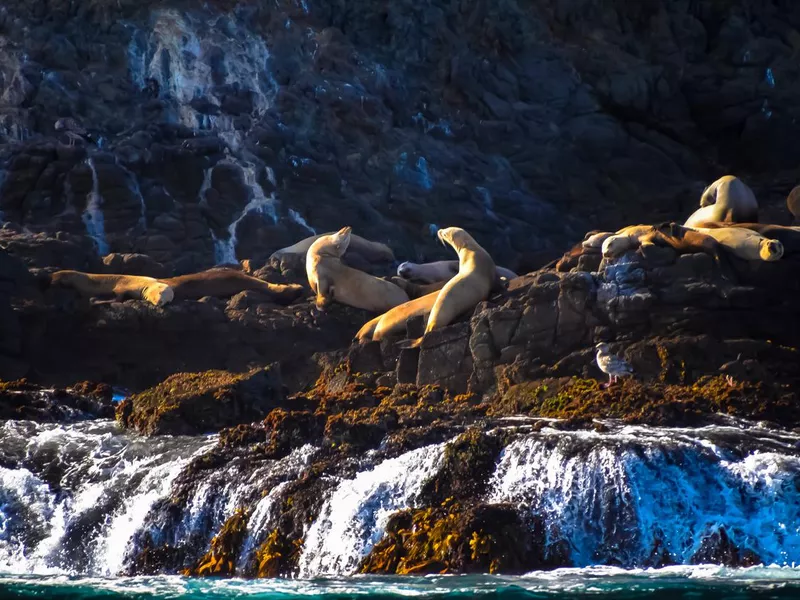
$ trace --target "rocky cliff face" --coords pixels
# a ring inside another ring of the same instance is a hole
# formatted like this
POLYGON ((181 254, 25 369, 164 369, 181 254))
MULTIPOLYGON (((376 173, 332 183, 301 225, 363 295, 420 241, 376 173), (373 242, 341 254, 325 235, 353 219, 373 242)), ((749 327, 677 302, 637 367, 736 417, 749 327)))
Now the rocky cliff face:
POLYGON ((624 0, 413 2, 372 3, 351 1, 207 2, 39 2, 6 2, 0 14, 0 134, 5 142, 0 170, 0 209, 5 219, 37 231, 60 231, 91 237, 100 252, 143 252, 183 273, 238 258, 260 259, 306 235, 352 224, 357 232, 391 243, 399 256, 420 260, 442 256, 431 233, 445 224, 466 227, 502 264, 525 271, 539 266, 587 229, 680 216, 695 204, 702 183, 733 168, 755 186, 764 206, 779 206, 797 171, 797 50, 800 44, 800 8, 787 1, 729 3, 716 0, 628 2, 624 0), (88 140, 68 136, 68 130, 87 130, 88 140), (56 130, 56 121, 68 118, 67 127, 56 130))

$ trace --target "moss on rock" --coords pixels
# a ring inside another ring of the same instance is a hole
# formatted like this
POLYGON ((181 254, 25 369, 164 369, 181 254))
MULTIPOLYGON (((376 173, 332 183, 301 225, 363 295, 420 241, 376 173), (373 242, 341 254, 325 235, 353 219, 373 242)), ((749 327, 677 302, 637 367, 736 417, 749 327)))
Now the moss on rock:
POLYGON ((132 396, 121 403, 117 410, 117 419, 126 427, 135 429, 144 434, 198 434, 218 431, 223 428, 262 419, 275 407, 283 405, 285 400, 277 364, 242 374, 236 374, 223 371, 208 371, 200 373, 181 373, 173 375, 154 387, 132 396))

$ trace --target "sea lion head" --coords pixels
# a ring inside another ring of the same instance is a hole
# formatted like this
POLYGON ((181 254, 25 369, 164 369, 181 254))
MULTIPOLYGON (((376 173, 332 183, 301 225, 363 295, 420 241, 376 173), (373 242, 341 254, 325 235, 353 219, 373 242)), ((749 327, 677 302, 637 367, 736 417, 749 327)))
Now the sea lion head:
POLYGON ((463 229, 458 227, 448 227, 443 229, 438 230, 437 235, 438 239, 444 243, 448 244, 457 251, 462 248, 466 247, 470 247, 474 248, 477 244, 472 236, 463 229))
POLYGON ((145 287, 142 292, 142 298, 156 306, 162 306, 173 301, 174 297, 174 289, 166 283, 156 282, 145 287))
POLYGON ((311 247, 315 247, 318 253, 332 256, 340 258, 344 255, 348 248, 351 240, 352 227, 346 226, 341 229, 337 232, 319 239, 311 247))
POLYGON ((771 239, 766 239, 761 241, 759 251, 760 258, 765 261, 775 261, 780 259, 784 253, 784 246, 780 241, 771 239))
POLYGON ((69 286, 76 280, 86 275, 76 271, 70 270, 61 270, 53 273, 50 277, 50 286, 69 286))
POLYGON ((604 258, 613 258, 618 256, 631 249, 633 245, 631 238, 627 235, 612 235, 605 240, 602 245, 602 254, 604 258))
POLYGON ((613 235, 615 235, 611 232, 596 232, 592 234, 587 234, 587 236, 582 243, 582 248, 587 249, 600 249, 602 246, 604 241, 613 235))
POLYGON ((398 266, 397 271, 398 276, 404 279, 412 279, 414 275, 416 264, 411 262, 403 262, 398 266))

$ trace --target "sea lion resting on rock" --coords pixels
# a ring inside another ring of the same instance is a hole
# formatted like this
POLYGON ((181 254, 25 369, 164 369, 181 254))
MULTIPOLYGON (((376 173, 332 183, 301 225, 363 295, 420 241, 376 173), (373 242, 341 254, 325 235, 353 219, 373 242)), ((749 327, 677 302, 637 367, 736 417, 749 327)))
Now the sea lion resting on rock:
POLYGON ((752 190, 743 182, 735 176, 727 175, 720 178, 707 187, 701 198, 700 207, 687 220, 684 225, 688 227, 694 227, 703 222, 725 222, 730 223, 753 222, 758 221, 758 203, 752 190))
MULTIPOLYGON (((428 319, 425 334, 448 325, 461 314, 473 308, 488 297, 496 274, 496 267, 490 255, 463 229, 456 226, 438 230, 437 237, 455 249, 458 254, 460 267, 457 275, 447 282, 437 296, 428 319)), ((417 347, 422 343, 423 337, 403 345, 406 347, 417 347)))
POLYGON ((320 237, 307 249, 306 268, 309 284, 317 297, 316 302, 318 309, 322 310, 333 300, 351 306, 375 312, 384 312, 409 300, 407 293, 393 283, 375 277, 347 266, 340 259, 347 250, 351 239, 351 227, 345 227, 337 233, 320 237))
POLYGON ((679 254, 705 253, 712 257, 723 275, 729 279, 733 279, 733 271, 724 249, 724 245, 709 235, 675 223, 664 223, 658 226, 640 225, 623 228, 620 232, 609 237, 603 242, 602 251, 604 259, 615 258, 630 250, 651 245, 655 245, 672 248, 679 254))
MULTIPOLYGON (((412 280, 418 280, 424 283, 432 283, 440 281, 447 281, 456 275, 459 271, 460 266, 459 261, 451 260, 449 261, 441 261, 419 264, 411 262, 404 262, 399 265, 397 269, 397 275, 405 279, 412 280)), ((496 272, 499 277, 503 277, 510 280, 519 276, 510 270, 502 267, 496 267, 496 272)))
POLYGON ((712 237, 738 257, 747 260, 756 261, 760 260, 769 261, 779 260, 784 254, 783 244, 777 240, 767 238, 755 231, 746 228, 728 227, 720 228, 691 228, 694 230, 712 237))
MULTIPOLYGON (((395 257, 393 251, 385 244, 371 241, 357 235, 351 233, 348 250, 359 254, 371 262, 395 262, 395 257)), ((283 248, 273 253, 270 257, 270 262, 274 259, 279 259, 286 255, 296 254, 306 256, 308 251, 314 242, 323 237, 336 234, 338 232, 330 232, 328 233, 312 236, 302 240, 288 247, 283 248)))
POLYGON ((141 276, 106 274, 93 274, 67 270, 62 270, 52 274, 50 279, 51 285, 76 289, 81 295, 89 297, 100 297, 114 295, 117 300, 129 298, 145 300, 156 306, 162 306, 174 300, 174 291, 169 285, 154 278, 141 276))
POLYGON ((701 229, 740 228, 754 231, 769 239, 780 241, 783 246, 784 252, 784 256, 800 253, 800 227, 785 226, 761 223, 738 223, 732 224, 711 222, 713 223, 702 223, 697 226, 697 229, 701 229))
POLYGON ((274 284, 246 274, 238 270, 229 268, 214 268, 206 271, 158 280, 168 285, 173 289, 176 300, 188 300, 197 299, 208 296, 215 297, 229 297, 246 290, 252 290, 260 292, 268 296, 274 301, 284 304, 289 304, 303 294, 303 286, 296 284, 274 284))

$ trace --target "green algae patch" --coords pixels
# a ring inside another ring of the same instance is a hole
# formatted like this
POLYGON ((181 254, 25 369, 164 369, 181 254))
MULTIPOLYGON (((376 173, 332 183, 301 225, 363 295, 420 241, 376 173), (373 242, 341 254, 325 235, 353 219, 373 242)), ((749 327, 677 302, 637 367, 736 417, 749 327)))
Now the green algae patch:
POLYGON ((134 395, 120 403, 116 412, 117 419, 122 425, 148 435, 161 434, 198 434, 216 432, 223 428, 262 419, 274 408, 283 405, 285 400, 279 370, 276 364, 241 374, 213 370, 199 373, 180 373, 171 376, 156 386, 134 395))

